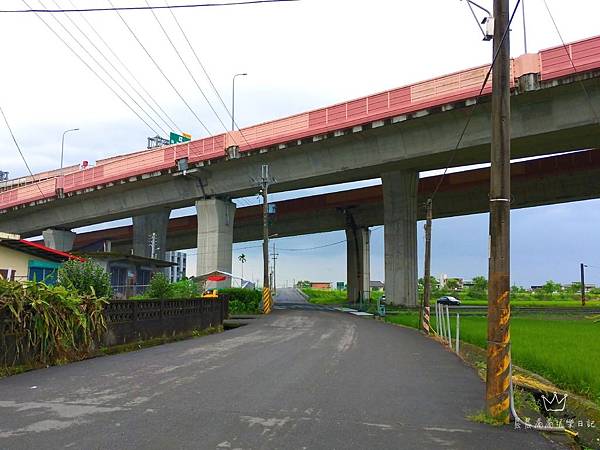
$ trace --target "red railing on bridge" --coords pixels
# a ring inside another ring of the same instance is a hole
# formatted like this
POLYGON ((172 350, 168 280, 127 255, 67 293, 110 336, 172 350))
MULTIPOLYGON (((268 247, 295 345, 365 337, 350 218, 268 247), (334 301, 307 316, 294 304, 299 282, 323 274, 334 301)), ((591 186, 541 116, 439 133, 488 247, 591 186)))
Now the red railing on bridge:
MULTIPOLYGON (((175 167, 177 160, 186 157, 193 163, 205 160, 225 158, 225 148, 237 144, 242 152, 293 141, 366 123, 411 113, 425 109, 472 98, 478 94, 489 66, 481 66, 346 102, 245 128, 240 132, 233 132, 149 151, 145 151, 99 161, 96 166, 0 193, 0 210, 31 203, 46 198, 55 196, 57 188, 62 187, 65 194, 138 176, 155 173, 175 167)), ((511 68, 513 85, 522 74, 538 73, 542 81, 554 79, 600 68, 600 36, 545 50, 535 54, 524 55, 513 60, 511 68), (570 55, 577 70, 573 69, 569 56, 570 55)), ((491 78, 483 93, 491 93, 491 78)))

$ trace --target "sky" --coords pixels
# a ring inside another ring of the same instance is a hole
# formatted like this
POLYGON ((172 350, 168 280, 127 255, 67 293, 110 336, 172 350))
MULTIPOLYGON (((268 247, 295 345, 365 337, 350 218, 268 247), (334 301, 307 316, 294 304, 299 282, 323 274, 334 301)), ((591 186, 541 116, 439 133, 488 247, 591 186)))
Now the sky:
MULTIPOLYGON (((491 62, 491 42, 484 42, 464 0, 393 1, 389 0, 303 0, 291 3, 175 10, 176 16, 226 105, 231 103, 231 77, 238 72, 249 74, 236 80, 236 122, 243 127, 491 62)), ((62 131, 72 128, 81 128, 65 137, 65 166, 144 149, 147 137, 163 131, 146 117, 147 126, 80 61, 34 14, 0 14, 0 40, 3 65, 0 71, 0 101, 31 169, 36 172, 59 167, 62 131)), ((589 263, 588 281, 600 284, 600 239, 595 239, 600 212, 598 200, 512 211, 512 282, 525 286, 551 279, 566 283, 578 279, 580 261, 589 263)), ((122 81, 112 64, 136 87, 131 72, 144 88, 140 95, 158 111, 155 100, 177 126, 197 138, 208 135, 114 12, 71 14, 71 19, 109 57, 105 61, 64 15, 42 17, 94 68, 96 64, 55 21, 57 17, 115 79, 122 81), (91 28, 90 24, 115 53, 111 54, 91 28)), ((432 273, 467 278, 487 273, 488 214, 481 214, 433 221, 432 273)), ((292 284, 293 280, 345 281, 346 275, 344 232, 276 239, 278 285, 292 284)), ((223 126, 204 100, 150 11, 134 11, 121 14, 173 85, 212 134, 223 133, 223 126)), ((600 15, 600 2, 592 0, 547 1, 565 41, 569 42, 598 34, 597 19, 600 15)), ((529 53, 561 44, 542 0, 526 0, 527 41, 529 53)), ((226 127, 230 121, 168 10, 156 13, 226 127)), ((4 124, 0 120, 0 170, 9 171, 11 178, 28 174, 4 124)), ((236 257, 243 252, 248 258, 243 270, 246 278, 262 279, 261 251, 256 242, 235 244, 232 270, 241 275, 241 265, 236 257)), ((372 230, 371 253, 371 279, 384 280, 383 228, 372 230)), ((107 7, 107 0, 26 0, 31 7, 107 7)), ((380 179, 273 195, 275 200, 380 183, 380 179)), ((514 57, 525 52, 520 11, 512 24, 511 51, 514 57)), ((125 88, 165 131, 170 130, 125 83, 125 88)), ((2 0, 1 9, 22 9, 25 3, 17 0, 2 0)), ((145 0, 112 0, 116 6, 145 5, 145 0)), ((423 256, 423 225, 418 223, 419 267, 423 256)), ((189 274, 195 273, 194 251, 190 252, 189 274)), ((172 211, 172 217, 195 212, 189 209, 172 211)), ((112 86, 116 86, 100 68, 95 69, 112 86)), ((240 206, 259 201, 251 198, 240 200, 240 206)), ((125 92, 114 89, 137 110, 125 92)), ((481 4, 491 9, 492 0, 479 0, 481 4)), ((165 0, 149 0, 152 5, 164 5, 165 0)), ((170 4, 184 4, 186 0, 169 0, 170 4)), ((108 226, 129 223, 126 219, 108 226)))

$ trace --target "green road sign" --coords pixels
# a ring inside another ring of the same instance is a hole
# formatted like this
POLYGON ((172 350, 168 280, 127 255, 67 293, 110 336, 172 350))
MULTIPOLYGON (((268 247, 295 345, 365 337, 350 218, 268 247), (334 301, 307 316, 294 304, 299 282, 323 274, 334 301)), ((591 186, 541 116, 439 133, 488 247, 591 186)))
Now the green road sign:
POLYGON ((173 132, 170 132, 170 144, 177 144, 189 141, 191 140, 191 135, 186 133, 182 133, 182 135, 177 134, 173 132))

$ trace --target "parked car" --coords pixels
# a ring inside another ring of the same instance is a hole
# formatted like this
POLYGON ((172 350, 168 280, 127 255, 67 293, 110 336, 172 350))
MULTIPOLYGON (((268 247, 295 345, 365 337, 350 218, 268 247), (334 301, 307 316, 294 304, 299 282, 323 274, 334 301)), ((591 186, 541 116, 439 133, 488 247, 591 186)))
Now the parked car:
POLYGON ((454 297, 450 296, 443 296, 437 300, 438 305, 439 304, 453 306, 458 306, 462 303, 459 300, 454 297))

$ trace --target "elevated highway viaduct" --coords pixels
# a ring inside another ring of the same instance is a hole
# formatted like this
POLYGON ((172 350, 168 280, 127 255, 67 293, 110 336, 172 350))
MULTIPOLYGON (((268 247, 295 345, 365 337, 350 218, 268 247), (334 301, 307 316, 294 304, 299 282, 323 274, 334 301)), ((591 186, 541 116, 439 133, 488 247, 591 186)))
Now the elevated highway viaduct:
MULTIPOLYGON (((48 245, 69 247, 75 237, 69 229, 133 216, 134 252, 144 255, 148 250, 146 240, 149 233, 156 232, 162 239, 158 246, 166 249, 166 230, 171 209, 195 205, 198 213, 198 271, 230 270, 236 211, 232 198, 254 195, 262 164, 268 164, 275 179, 270 191, 277 192, 381 177, 382 183, 386 291, 391 302, 408 305, 416 304, 417 269, 416 246, 416 223, 419 206, 417 188, 419 172, 451 166, 460 166, 489 162, 490 128, 490 85, 485 86, 482 97, 478 95, 488 67, 483 66, 229 133, 147 152, 140 152, 99 162, 95 167, 0 192, 0 229, 30 237, 43 233, 48 245), (467 120, 470 125, 459 144, 467 120)), ((598 116, 600 109, 600 36, 516 58, 512 62, 512 158, 519 158, 600 147, 598 116)))
MULTIPOLYGON (((276 211, 271 218, 271 231, 282 237, 341 230, 345 230, 347 237, 347 256, 348 290, 351 297, 356 298, 369 290, 370 273, 369 260, 369 227, 384 225, 383 189, 381 185, 367 187, 276 202, 276 211)), ((587 150, 514 163, 510 166, 513 196, 511 206, 515 209, 600 198, 600 150, 587 150)), ((488 212, 489 167, 454 173, 423 178, 419 179, 417 219, 423 221, 425 212, 422 206, 439 183, 439 187, 433 209, 434 219, 488 212)), ((133 249, 134 231, 132 225, 77 234, 74 243, 74 250, 100 248, 105 241, 110 241, 113 250, 127 254, 133 249)), ((197 214, 169 219, 166 233, 166 250, 182 250, 196 247, 198 224, 197 214)), ((233 230, 233 243, 262 240, 262 206, 237 208, 233 230)))

